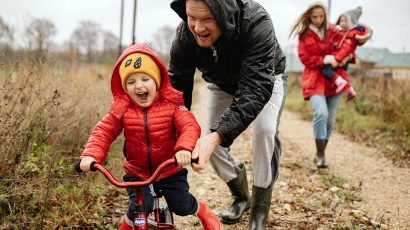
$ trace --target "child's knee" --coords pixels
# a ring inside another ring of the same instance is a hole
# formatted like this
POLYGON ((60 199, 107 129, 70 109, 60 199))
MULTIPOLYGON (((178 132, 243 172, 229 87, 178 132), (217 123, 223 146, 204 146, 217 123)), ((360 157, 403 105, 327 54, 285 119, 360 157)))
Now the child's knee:
POLYGON ((195 214, 198 208, 197 200, 193 199, 192 202, 182 202, 178 204, 174 205, 168 205, 169 209, 175 214, 179 216, 184 216, 191 215, 195 214))

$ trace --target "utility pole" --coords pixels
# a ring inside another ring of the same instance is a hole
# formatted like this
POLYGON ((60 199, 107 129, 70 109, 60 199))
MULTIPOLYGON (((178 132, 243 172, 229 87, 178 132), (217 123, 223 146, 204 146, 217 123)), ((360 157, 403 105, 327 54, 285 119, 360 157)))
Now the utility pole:
POLYGON ((132 38, 132 44, 135 44, 136 42, 135 28, 136 24, 136 20, 137 4, 137 0, 134 0, 134 10, 133 19, 132 38))
POLYGON ((331 0, 328 0, 328 20, 330 20, 331 10, 331 0))
POLYGON ((124 0, 121 0, 120 18, 120 27, 119 42, 118 57, 121 55, 122 51, 122 43, 123 27, 123 19, 124 13, 123 15, 124 11, 124 0))

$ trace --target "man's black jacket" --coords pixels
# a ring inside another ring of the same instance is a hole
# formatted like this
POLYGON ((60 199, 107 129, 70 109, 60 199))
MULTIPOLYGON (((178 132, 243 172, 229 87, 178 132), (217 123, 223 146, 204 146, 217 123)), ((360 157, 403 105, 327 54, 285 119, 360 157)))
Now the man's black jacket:
POLYGON ((185 0, 173 0, 170 7, 183 19, 178 27, 171 47, 169 73, 173 87, 183 92, 185 105, 190 108, 192 101, 193 79, 196 67, 200 70, 205 81, 210 83, 214 83, 223 90, 234 96, 233 102, 218 120, 210 129, 219 133, 223 140, 222 146, 227 147, 231 145, 235 138, 241 134, 257 116, 271 97, 274 84, 274 76, 285 72, 286 59, 277 41, 272 21, 265 9, 256 2, 248 0, 204 0, 211 10, 221 30, 222 34, 212 48, 202 48, 198 46, 188 27, 185 5, 185 0))

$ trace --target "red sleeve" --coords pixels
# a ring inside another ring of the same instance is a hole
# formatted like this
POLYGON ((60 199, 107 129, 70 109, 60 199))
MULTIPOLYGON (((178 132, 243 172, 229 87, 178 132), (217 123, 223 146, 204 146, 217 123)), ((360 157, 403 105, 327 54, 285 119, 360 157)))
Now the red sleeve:
POLYGON ((353 54, 352 59, 347 63, 356 64, 357 62, 356 54, 354 51, 353 54))
POLYGON ((345 40, 344 40, 342 45, 335 55, 335 58, 337 62, 341 62, 347 57, 351 54, 354 55, 354 52, 357 46, 357 43, 355 39, 349 35, 348 35, 345 40))
POLYGON ((181 150, 186 150, 192 152, 195 146, 197 140, 200 136, 201 131, 200 127, 195 118, 193 114, 184 107, 180 107, 175 110, 174 116, 174 124, 176 128, 178 135, 178 139, 176 143, 174 148, 174 152, 181 150))
POLYGON ((299 40, 298 47, 298 54, 301 61, 307 68, 322 67, 324 67, 323 61, 324 57, 324 55, 320 55, 313 52, 312 51, 316 49, 316 50, 320 49, 317 46, 316 42, 308 37, 299 40))
POLYGON ((355 38, 356 36, 357 35, 363 38, 363 40, 359 41, 357 40, 359 39, 355 39, 355 42, 356 40, 358 46, 362 46, 363 45, 370 39, 372 35, 372 31, 369 27, 365 26, 365 31, 361 32, 362 31, 355 30, 355 33, 353 37, 355 38))
POLYGON ((121 132, 123 128, 121 123, 121 119, 115 118, 111 113, 108 114, 96 125, 89 138, 83 153, 80 158, 82 158, 86 156, 90 156, 96 159, 99 164, 103 163, 106 157, 111 144, 118 136, 121 132))

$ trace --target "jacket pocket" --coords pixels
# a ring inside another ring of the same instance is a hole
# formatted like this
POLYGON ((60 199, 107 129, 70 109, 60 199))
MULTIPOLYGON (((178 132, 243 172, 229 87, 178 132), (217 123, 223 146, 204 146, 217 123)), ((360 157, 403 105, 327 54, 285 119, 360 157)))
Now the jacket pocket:
POLYGON ((305 69, 305 73, 302 76, 302 89, 314 89, 316 86, 317 75, 317 71, 311 70, 306 71, 305 69))

